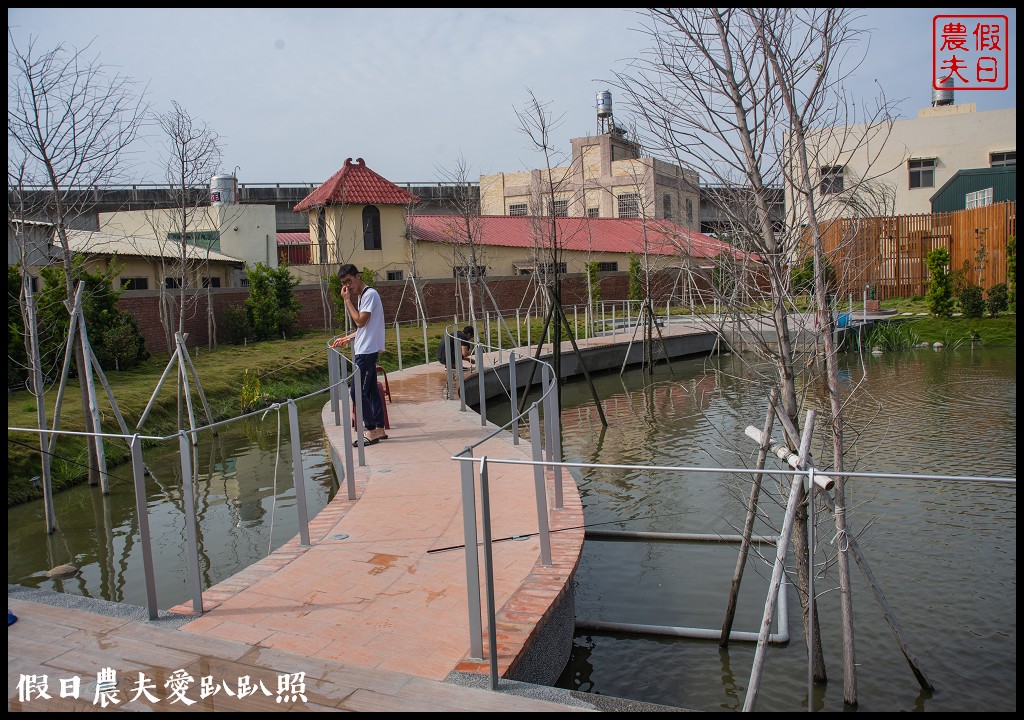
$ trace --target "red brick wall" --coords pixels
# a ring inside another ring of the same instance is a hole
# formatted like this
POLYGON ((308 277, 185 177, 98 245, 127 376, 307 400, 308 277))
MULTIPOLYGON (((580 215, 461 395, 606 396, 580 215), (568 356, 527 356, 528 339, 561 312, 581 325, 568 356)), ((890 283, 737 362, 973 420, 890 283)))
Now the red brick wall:
MULTIPOLYGON (((159 316, 157 290, 127 291, 119 298, 118 306, 136 318, 148 350, 155 355, 169 355, 159 316)), ((448 319, 457 314, 462 318, 466 316, 466 283, 462 280, 457 286, 454 280, 430 280, 422 290, 430 319, 448 319)), ((529 307, 534 296, 534 286, 530 276, 488 277, 487 286, 501 310, 511 312, 529 307)), ((380 293, 387 323, 412 321, 417 317, 414 293, 411 286, 399 281, 378 283, 375 287, 380 293)), ((206 290, 191 292, 185 326, 188 337, 186 343, 189 348, 208 345, 206 290)), ((322 329, 324 325, 323 303, 319 286, 305 285, 295 288, 295 295, 301 306, 298 322, 300 329, 322 329)), ((226 309, 234 305, 243 305, 248 295, 248 288, 216 288, 211 291, 215 321, 221 328, 226 309)), ((628 276, 625 272, 604 274, 600 278, 602 300, 624 300, 628 292, 628 276)), ((562 279, 562 301, 564 306, 585 303, 587 298, 586 277, 582 275, 568 275, 562 279)), ((663 304, 671 293, 675 279, 674 274, 662 274, 652 278, 651 293, 653 303, 663 304)), ((177 293, 171 290, 169 294, 176 309, 178 300, 177 293)), ((488 297, 488 310, 494 310, 488 297)))

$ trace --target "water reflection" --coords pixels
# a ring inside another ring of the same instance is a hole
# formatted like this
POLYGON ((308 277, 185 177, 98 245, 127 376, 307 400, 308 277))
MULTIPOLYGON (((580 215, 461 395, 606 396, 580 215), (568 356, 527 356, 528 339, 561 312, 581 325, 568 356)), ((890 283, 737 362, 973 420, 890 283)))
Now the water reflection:
MULTIPOLYGON (((200 572, 204 588, 221 581, 260 559, 299 533, 287 415, 282 412, 223 426, 217 436, 201 432, 193 451, 192 475, 194 479, 200 572)), ((8 576, 11 583, 141 605, 146 602, 131 465, 110 468, 110 495, 83 485, 54 496, 58 530, 46 535, 41 501, 9 509, 8 576), (75 576, 50 578, 44 574, 59 564, 72 564, 81 569, 75 576)), ((175 439, 165 446, 144 448, 144 461, 150 472, 145 481, 159 605, 165 609, 192 597, 186 582, 186 537, 178 444, 175 439)), ((325 446, 321 414, 325 398, 318 396, 299 403, 299 427, 308 512, 313 516, 330 501, 338 487, 325 446)))
MULTIPOLYGON (((849 516, 868 561, 936 692, 921 692, 874 599, 858 574, 853 578, 859 711, 1015 710, 1015 636, 1016 489, 950 481, 851 480, 848 485, 849 516)), ((856 401, 848 406, 852 447, 846 466, 867 471, 1002 476, 1016 476, 1016 360, 1013 348, 935 353, 931 351, 850 359, 840 374, 846 391, 857 391, 856 401)), ((564 387, 563 442, 566 460, 647 465, 752 466, 757 447, 742 433, 747 425, 762 426, 768 394, 753 372, 735 357, 674 362, 674 375, 662 369, 651 378, 635 373, 595 378, 610 427, 602 428, 585 383, 564 387)), ((579 619, 717 628, 721 626, 736 548, 587 540, 577 575, 576 613, 579 619)), ((753 645, 732 643, 726 652, 713 642, 588 633, 578 635, 559 686, 709 711, 742 709, 753 656, 753 645)), ((595 468, 577 473, 588 526, 611 522, 631 530, 728 533, 740 528, 750 478, 710 475, 679 477, 653 471, 621 472, 595 468)), ((807 710, 806 664, 799 605, 791 588, 789 621, 794 638, 786 648, 771 648, 756 708, 761 711, 807 710)), ((834 563, 820 568, 816 587, 830 683, 811 689, 812 710, 844 710, 841 643, 834 563)), ((735 630, 757 628, 770 572, 768 557, 746 566, 735 630)), ((766 483, 761 532, 777 531, 782 507, 776 481, 766 483)), ((816 530, 820 561, 834 557, 832 518, 820 516, 816 530)), ((804 406, 818 409, 819 429, 827 427, 826 402, 818 386, 803 388, 804 406)), ((820 429, 812 447, 820 467, 831 457, 831 439, 820 429)))

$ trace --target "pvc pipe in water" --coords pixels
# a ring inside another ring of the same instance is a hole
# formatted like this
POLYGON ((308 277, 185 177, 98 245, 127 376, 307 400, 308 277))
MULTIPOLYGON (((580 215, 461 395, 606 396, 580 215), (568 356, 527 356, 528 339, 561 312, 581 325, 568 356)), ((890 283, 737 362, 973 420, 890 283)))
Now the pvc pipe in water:
MULTIPOLYGON (((721 637, 721 628, 698 628, 627 623, 620 623, 577 619, 574 626, 578 630, 594 630, 598 631, 661 636, 685 637, 718 641, 721 637)), ((767 635, 767 642, 771 644, 787 644, 790 640, 788 621, 787 583, 783 582, 779 585, 777 612, 778 633, 767 635)), ((732 631, 729 636, 730 641, 745 642, 758 642, 760 632, 732 631)))

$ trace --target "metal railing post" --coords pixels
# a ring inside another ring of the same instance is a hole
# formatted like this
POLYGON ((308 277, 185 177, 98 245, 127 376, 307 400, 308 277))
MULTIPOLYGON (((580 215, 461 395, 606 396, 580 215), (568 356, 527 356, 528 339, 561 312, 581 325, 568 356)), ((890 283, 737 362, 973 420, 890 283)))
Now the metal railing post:
MULTIPOLYGON (((550 535, 548 521, 546 489, 544 479, 544 470, 543 465, 533 465, 534 471, 534 480, 538 517, 538 524, 542 565, 551 565, 550 535)), ((538 463, 543 461, 542 450, 540 444, 540 422, 538 405, 534 402, 529 411, 532 459, 538 463)))
POLYGON ((299 524, 300 544, 304 546, 310 546, 308 523, 309 519, 306 498, 306 493, 301 453, 301 442, 299 429, 297 408, 293 399, 287 400, 292 459, 293 467, 293 479, 296 498, 296 506, 299 524))
POLYGON ((198 557, 197 525, 195 511, 195 500, 191 467, 191 443, 186 432, 182 429, 179 433, 180 461, 181 459, 183 500, 185 516, 187 570, 192 593, 193 610, 198 614, 203 614, 202 588, 198 557))
POLYGON ((353 402, 355 413, 355 432, 359 466, 365 466, 365 448, 364 441, 365 437, 363 431, 364 425, 363 421, 362 394, 362 385, 361 370, 353 361, 352 366, 352 373, 354 393, 353 402))
POLYGON ((482 456, 480 470, 481 504, 483 531, 484 567, 488 624, 490 683, 492 691, 498 688, 496 620, 492 542, 487 464, 487 456, 482 456))
POLYGON ((522 347, 521 338, 521 330, 520 311, 517 307, 516 314, 516 320, 517 330, 516 337, 517 347, 522 347))
POLYGON ((475 483, 472 462, 460 461, 466 576, 470 650, 470 658, 483 659, 480 587, 478 547, 476 516, 475 483))
POLYGON ((549 367, 546 365, 542 365, 542 399, 544 410, 544 443, 546 454, 546 461, 551 462, 553 458, 551 444, 551 426, 550 424, 551 412, 549 386, 549 367))
POLYGON ((340 395, 342 415, 346 419, 342 424, 345 460, 345 473, 349 499, 355 500, 354 473, 354 463, 352 441, 352 413, 349 405, 350 401, 350 389, 347 372, 344 366, 340 366, 341 380, 340 395))
POLYGON ((520 440, 519 425, 518 394, 517 381, 516 362, 517 358, 514 350, 510 350, 509 355, 509 361, 510 405, 513 429, 513 444, 518 446, 520 440))
POLYGON ((158 616, 158 608, 155 581, 155 575, 152 551, 152 541, 149 524, 148 507, 144 476, 145 471, 142 453, 142 442, 137 432, 130 442, 136 510, 140 540, 149 620, 155 620, 158 616))
POLYGON ((457 337, 452 343, 455 348, 454 356, 451 361, 455 364, 459 388, 460 402, 460 411, 465 412, 467 407, 465 397, 465 377, 463 367, 463 360, 461 350, 461 342, 457 337))
POLYGON ((476 362, 478 386, 479 411, 481 426, 486 426, 487 422, 486 417, 486 399, 485 376, 482 345, 478 343, 476 347, 476 362))
POLYGON ((427 322, 424 320, 422 324, 423 341, 424 353, 424 364, 428 366, 430 362, 428 341, 427 332, 427 322))
POLYGON ((402 353, 401 348, 400 325, 396 320, 395 325, 396 349, 398 360, 398 370, 401 372, 403 368, 402 353))
POLYGON ((807 670, 808 692, 808 711, 813 713, 813 705, 810 700, 813 696, 813 688, 814 684, 813 671, 814 625, 815 621, 814 610, 815 606, 814 583, 814 483, 814 469, 812 465, 808 470, 806 491, 808 500, 808 516, 807 527, 808 549, 808 600, 807 604, 808 614, 807 647, 808 666, 807 670))
POLYGON ((331 408, 334 415, 334 420, 335 426, 340 425, 339 400, 339 388, 337 384, 339 380, 339 370, 336 357, 337 352, 334 348, 328 347, 328 372, 329 376, 328 380, 330 387, 330 398, 331 408))

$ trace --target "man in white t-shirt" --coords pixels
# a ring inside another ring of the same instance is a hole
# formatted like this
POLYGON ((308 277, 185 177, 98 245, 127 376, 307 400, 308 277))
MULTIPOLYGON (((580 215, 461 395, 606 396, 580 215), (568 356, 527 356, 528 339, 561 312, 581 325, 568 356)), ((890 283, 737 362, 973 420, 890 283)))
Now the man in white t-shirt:
MULTIPOLYGON (((362 415, 365 428, 364 445, 372 445, 386 438, 383 399, 379 391, 376 370, 379 353, 385 349, 385 326, 382 303, 378 292, 364 283, 357 267, 352 264, 343 264, 339 270, 338 275, 341 285, 341 293, 346 309, 357 328, 355 332, 336 341, 334 346, 339 347, 353 341, 353 361, 360 370, 362 399, 362 415)), ((351 391, 355 403, 355 388, 352 384, 351 391)))

